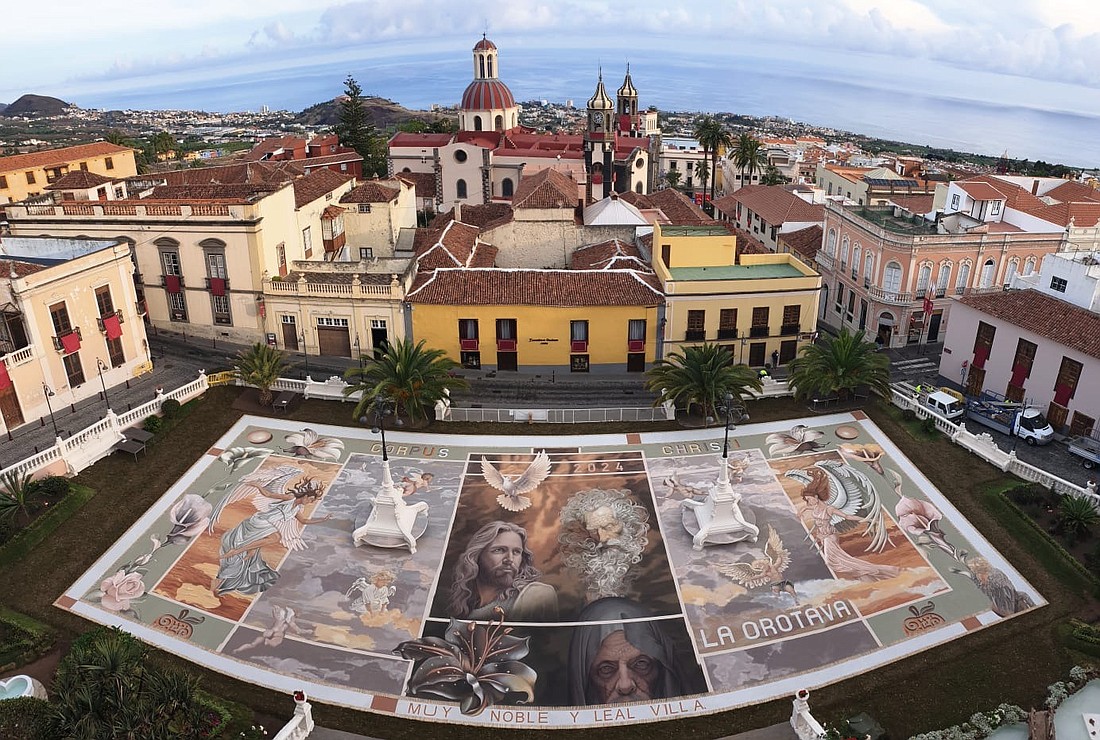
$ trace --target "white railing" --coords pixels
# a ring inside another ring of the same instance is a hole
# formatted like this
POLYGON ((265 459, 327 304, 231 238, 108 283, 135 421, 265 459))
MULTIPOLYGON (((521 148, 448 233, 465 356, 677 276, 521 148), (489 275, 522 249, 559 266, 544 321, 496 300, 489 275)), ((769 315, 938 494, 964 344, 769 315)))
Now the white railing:
POLYGON ((5 365, 10 369, 26 363, 33 359, 34 355, 34 345, 27 346, 6 354, 2 358, 5 365))
POLYGON ((0 471, 0 477, 12 471, 18 474, 33 474, 62 461, 65 465, 64 475, 75 475, 111 453, 115 445, 124 439, 123 430, 138 423, 149 416, 158 413, 165 400, 174 399, 182 403, 202 395, 208 387, 206 375, 202 372, 198 379, 167 393, 159 392, 154 400, 122 414, 117 414, 109 410, 103 419, 65 439, 58 439, 54 445, 47 449, 0 471))
POLYGON ((400 285, 395 283, 382 284, 348 283, 328 283, 310 282, 298 280, 287 280, 275 281, 264 281, 264 292, 275 295, 293 295, 322 297, 381 298, 402 298, 400 285))
POLYGON ((897 388, 891 388, 891 401, 901 409, 911 409, 920 418, 933 418, 937 429, 949 436, 952 441, 977 455, 998 468, 1030 482, 1035 482, 1061 495, 1071 495, 1089 499, 1100 512, 1100 496, 1031 464, 1018 459, 1014 450, 1006 452, 1000 449, 989 433, 974 434, 968 431, 963 423, 956 424, 918 403, 913 396, 897 388))
POLYGON ((311 734, 315 727, 310 704, 303 693, 300 699, 296 696, 294 716, 279 732, 275 734, 273 740, 303 740, 311 734))
POLYGON ((825 729, 813 716, 808 705, 809 691, 800 689, 793 700, 792 712, 790 723, 799 740, 819 740, 827 735, 825 729))
POLYGON ((620 422, 651 422, 668 420, 666 410, 662 407, 589 408, 516 409, 494 408, 457 408, 451 405, 446 414, 445 421, 473 422, 524 423, 559 423, 564 424, 620 422))

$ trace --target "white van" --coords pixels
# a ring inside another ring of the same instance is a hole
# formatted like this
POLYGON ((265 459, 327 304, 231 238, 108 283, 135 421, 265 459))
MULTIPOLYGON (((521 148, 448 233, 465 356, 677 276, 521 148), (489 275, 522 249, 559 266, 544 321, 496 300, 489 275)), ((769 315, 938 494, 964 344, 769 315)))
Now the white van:
POLYGON ((965 406, 957 398, 943 391, 934 391, 920 398, 920 404, 951 421, 961 420, 965 413, 965 406))

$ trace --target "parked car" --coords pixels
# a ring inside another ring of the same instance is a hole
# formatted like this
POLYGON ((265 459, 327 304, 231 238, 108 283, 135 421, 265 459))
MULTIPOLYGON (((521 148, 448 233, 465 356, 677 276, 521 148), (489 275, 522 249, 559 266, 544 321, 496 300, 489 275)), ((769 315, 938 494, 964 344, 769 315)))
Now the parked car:
POLYGON ((975 398, 968 401, 966 408, 967 418, 1008 435, 1022 438, 1028 445, 1047 445, 1053 440, 1054 431, 1043 414, 1037 409, 1013 402, 996 400, 985 398, 975 398))
POLYGON ((1083 437, 1079 436, 1068 439, 1069 448, 1069 452, 1083 459, 1082 465, 1088 470, 1100 465, 1100 440, 1090 437, 1083 437))

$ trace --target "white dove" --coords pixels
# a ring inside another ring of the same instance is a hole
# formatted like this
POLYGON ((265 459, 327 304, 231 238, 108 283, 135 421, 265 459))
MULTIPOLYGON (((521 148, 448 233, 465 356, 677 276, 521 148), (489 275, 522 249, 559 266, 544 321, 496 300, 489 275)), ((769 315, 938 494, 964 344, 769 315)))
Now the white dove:
POLYGON ((525 471, 519 476, 509 476, 501 474, 494 465, 482 456, 481 467, 485 481, 491 486, 503 492, 496 499, 499 505, 506 510, 514 512, 523 511, 532 505, 531 499, 523 495, 536 489, 550 475, 551 461, 544 449, 539 452, 525 471))

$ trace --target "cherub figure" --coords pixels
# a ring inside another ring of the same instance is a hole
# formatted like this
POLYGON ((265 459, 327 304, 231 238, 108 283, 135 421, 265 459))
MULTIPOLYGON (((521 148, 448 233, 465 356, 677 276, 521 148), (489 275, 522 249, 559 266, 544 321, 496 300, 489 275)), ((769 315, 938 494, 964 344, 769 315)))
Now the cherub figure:
POLYGON ((434 477, 433 473, 416 470, 410 470, 401 480, 401 485, 403 496, 409 496, 414 494, 421 490, 427 491, 430 490, 430 483, 434 477))
POLYGON ((397 578, 390 570, 382 570, 372 575, 369 580, 365 577, 358 578, 346 592, 346 597, 351 598, 353 593, 360 593, 351 603, 351 609, 359 613, 379 613, 387 609, 390 597, 397 591, 393 584, 397 578))
POLYGON ((234 649, 232 653, 236 654, 262 646, 275 647, 279 646, 285 638, 286 632, 290 631, 297 635, 304 634, 296 623, 296 613, 290 606, 284 607, 273 603, 271 607, 272 612, 273 624, 250 643, 244 644, 234 649))

